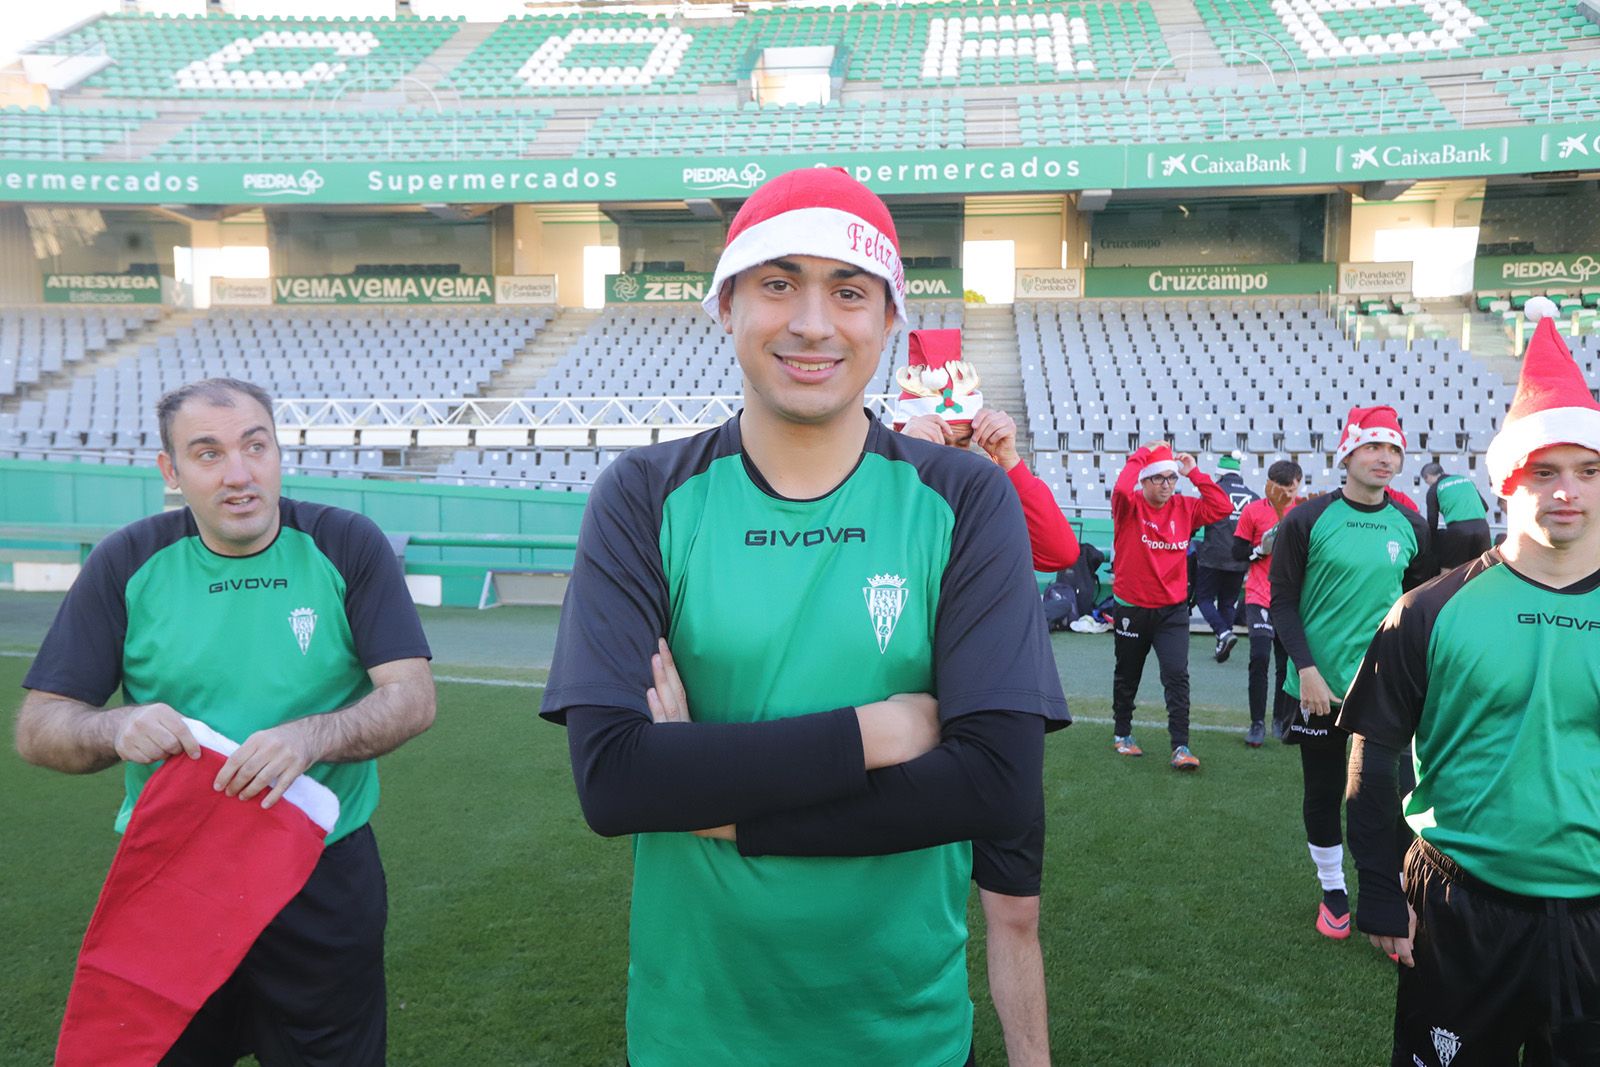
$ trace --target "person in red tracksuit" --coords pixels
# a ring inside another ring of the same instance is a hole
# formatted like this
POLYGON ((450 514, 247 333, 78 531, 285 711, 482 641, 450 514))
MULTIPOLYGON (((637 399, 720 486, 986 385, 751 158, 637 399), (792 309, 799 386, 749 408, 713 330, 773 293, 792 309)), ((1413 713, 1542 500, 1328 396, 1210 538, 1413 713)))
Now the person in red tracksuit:
POLYGON ((1113 576, 1115 655, 1113 686, 1114 745, 1119 755, 1143 755, 1131 735, 1134 704, 1146 659, 1152 647, 1156 651, 1165 698, 1174 770, 1197 770, 1200 762, 1189 750, 1189 624, 1187 556, 1193 532, 1232 514, 1233 503, 1187 452, 1174 456, 1169 444, 1149 443, 1132 453, 1116 482, 1112 498, 1114 551, 1113 576), (1198 498, 1176 495, 1179 474, 1188 477, 1201 494, 1198 498))

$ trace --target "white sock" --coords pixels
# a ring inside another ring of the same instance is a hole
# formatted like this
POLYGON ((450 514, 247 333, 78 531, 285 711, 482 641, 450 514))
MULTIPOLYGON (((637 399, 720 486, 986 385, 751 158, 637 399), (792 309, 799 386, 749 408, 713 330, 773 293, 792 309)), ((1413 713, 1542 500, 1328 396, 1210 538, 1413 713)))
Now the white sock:
POLYGON ((1346 885, 1343 864, 1343 845, 1327 846, 1316 846, 1308 843, 1308 848, 1317 870, 1319 880, 1324 891, 1346 891, 1346 885))

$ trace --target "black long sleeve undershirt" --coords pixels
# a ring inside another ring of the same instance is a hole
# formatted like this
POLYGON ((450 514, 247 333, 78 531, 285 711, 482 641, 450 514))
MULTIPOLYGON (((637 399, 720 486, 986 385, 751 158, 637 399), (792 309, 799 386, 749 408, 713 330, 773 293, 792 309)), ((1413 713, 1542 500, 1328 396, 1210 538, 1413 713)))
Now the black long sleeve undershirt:
POLYGON ((1347 779, 1347 831, 1350 848, 1358 873, 1357 926, 1362 931, 1373 935, 1404 937, 1409 935, 1409 915, 1396 861, 1396 836, 1400 813, 1398 766, 1401 750, 1358 735, 1354 736, 1347 779))
POLYGON ((925 848, 957 841, 1010 838, 1025 831, 1042 808, 1044 719, 1035 714, 986 710, 945 722, 941 744, 923 756, 904 764, 869 772, 867 791, 842 799, 737 823, 738 848, 743 855, 838 856, 879 855, 925 848))
POLYGON ((594 831, 604 836, 706 829, 844 798, 866 790, 868 781, 861 738, 854 707, 760 722, 656 724, 633 710, 614 707, 578 707, 567 710, 569 746, 578 796, 586 820, 594 831))
POLYGON ((1232 558, 1237 562, 1244 562, 1249 561, 1254 547, 1248 539, 1235 535, 1232 544, 1232 558))

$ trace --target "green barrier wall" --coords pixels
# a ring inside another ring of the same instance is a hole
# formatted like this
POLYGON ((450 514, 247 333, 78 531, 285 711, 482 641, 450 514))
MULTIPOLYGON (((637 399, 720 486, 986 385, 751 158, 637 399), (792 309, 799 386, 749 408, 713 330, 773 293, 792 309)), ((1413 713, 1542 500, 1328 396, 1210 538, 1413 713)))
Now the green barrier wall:
MULTIPOLYGON (((284 496, 338 506, 368 515, 388 534, 470 534, 577 535, 586 498, 582 493, 290 476, 284 478, 284 496)), ((30 526, 119 526, 164 508, 164 485, 156 469, 112 467, 76 463, 0 460, 0 524, 30 526)), ((487 545, 467 547, 408 547, 406 554, 407 573, 441 575, 445 604, 477 605, 486 569, 569 570, 574 556, 570 549, 521 549, 487 545)), ((0 541, 0 549, 60 549, 60 542, 0 541)))

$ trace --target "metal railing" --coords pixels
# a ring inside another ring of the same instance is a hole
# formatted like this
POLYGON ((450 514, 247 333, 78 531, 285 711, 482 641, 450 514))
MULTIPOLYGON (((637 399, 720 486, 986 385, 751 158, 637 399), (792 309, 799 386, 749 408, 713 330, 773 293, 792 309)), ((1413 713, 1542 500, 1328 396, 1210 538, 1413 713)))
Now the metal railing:
MULTIPOLYGON (((660 429, 696 429, 714 427, 737 413, 744 401, 737 395, 610 396, 547 398, 431 398, 409 399, 377 398, 297 398, 276 400, 274 421, 280 430, 396 428, 612 429, 625 428, 660 429)), ((867 407, 876 417, 891 413, 897 397, 893 394, 867 395, 867 407)))

